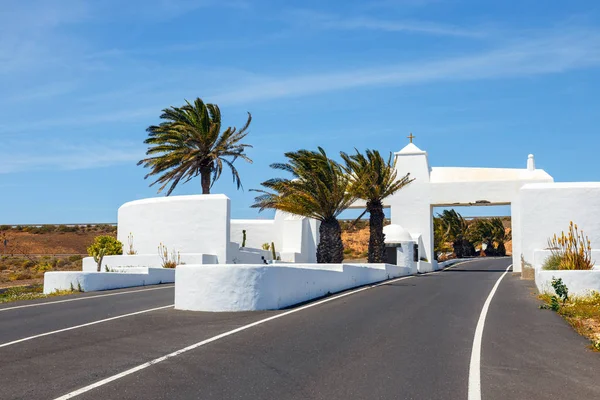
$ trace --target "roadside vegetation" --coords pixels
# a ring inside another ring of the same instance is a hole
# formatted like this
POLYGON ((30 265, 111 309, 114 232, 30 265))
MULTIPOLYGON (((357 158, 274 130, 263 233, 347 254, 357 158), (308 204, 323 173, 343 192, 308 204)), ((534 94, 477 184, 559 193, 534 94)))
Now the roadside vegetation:
POLYGON ((39 299, 58 296, 70 295, 79 292, 75 289, 69 290, 56 291, 50 294, 43 294, 43 284, 34 284, 36 285, 13 287, 4 289, 0 289, 0 304, 17 301, 39 299))
POLYGON ((600 293, 596 292, 592 292, 586 296, 569 296, 568 289, 560 278, 552 280, 552 286, 554 290, 554 294, 549 292, 543 293, 538 297, 546 303, 540 308, 553 310, 563 317, 578 333, 590 340, 590 348, 596 351, 600 352, 600 293))
POLYGON ((592 246, 589 238, 585 235, 583 230, 579 230, 578 226, 571 221, 567 233, 563 232, 548 239, 548 248, 551 252, 551 256, 547 257, 542 267, 545 270, 589 270, 593 268, 594 262, 591 257, 592 246))

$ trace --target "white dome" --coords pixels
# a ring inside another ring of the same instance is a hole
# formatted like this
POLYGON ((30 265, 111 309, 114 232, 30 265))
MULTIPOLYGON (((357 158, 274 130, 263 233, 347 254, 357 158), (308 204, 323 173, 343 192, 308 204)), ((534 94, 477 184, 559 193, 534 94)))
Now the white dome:
POLYGON ((390 225, 384 226, 383 231, 385 235, 385 243, 397 243, 404 242, 413 241, 412 237, 411 237, 410 233, 401 226, 397 224, 392 224, 390 225))

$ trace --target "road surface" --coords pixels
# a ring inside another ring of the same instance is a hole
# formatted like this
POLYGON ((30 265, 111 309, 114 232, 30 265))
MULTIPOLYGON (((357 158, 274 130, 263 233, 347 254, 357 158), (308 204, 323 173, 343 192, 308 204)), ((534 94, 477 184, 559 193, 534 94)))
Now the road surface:
POLYGON ((476 328, 484 305, 495 285, 499 283, 488 310, 481 340, 480 382, 482 399, 600 399, 600 354, 587 350, 587 340, 579 336, 555 313, 540 309, 531 282, 523 281, 509 272, 498 282, 510 264, 510 259, 488 259, 464 263, 442 272, 401 279, 362 291, 352 291, 288 310, 234 313, 199 313, 173 310, 173 285, 94 293, 0 306, 0 399, 305 399, 469 399, 471 358, 476 328))

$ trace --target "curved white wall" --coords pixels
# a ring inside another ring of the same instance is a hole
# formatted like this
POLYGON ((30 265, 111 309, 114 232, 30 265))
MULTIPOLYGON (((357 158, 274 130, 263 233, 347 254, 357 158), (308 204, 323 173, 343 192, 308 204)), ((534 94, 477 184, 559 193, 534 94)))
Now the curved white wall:
POLYGON ((185 265, 176 267, 175 308, 182 310, 205 311, 242 311, 279 309, 343 290, 400 276, 410 274, 410 268, 386 264, 274 264, 269 266, 251 265, 185 265))
POLYGON ((196 253, 216 255, 219 263, 229 262, 228 255, 230 208, 230 200, 225 195, 219 194, 210 195, 198 195, 151 198, 129 202, 120 207, 118 211, 118 239, 126 246, 128 242, 128 235, 132 232, 134 239, 134 247, 138 254, 157 254, 157 248, 161 242, 170 249, 182 253, 196 253))

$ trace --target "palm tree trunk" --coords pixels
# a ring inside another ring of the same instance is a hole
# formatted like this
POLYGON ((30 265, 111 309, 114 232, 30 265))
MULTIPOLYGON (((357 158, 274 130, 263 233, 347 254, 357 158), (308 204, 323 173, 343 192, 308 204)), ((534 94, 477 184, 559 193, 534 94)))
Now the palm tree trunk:
POLYGON ((506 249, 505 245, 503 241, 499 241, 498 246, 496 250, 497 256, 506 256, 506 249))
POLYGON ((202 167, 200 170, 201 178, 202 194, 210 194, 211 172, 211 168, 209 167, 202 167))
POLYGON ((370 232, 368 250, 368 263, 381 263, 385 262, 385 236, 383 232, 383 228, 385 217, 383 210, 383 204, 378 200, 374 201, 369 201, 367 204, 367 209, 370 215, 369 225, 370 227, 370 232))
POLYGON ((343 263, 343 243, 341 237, 341 229, 338 221, 335 217, 321 222, 319 230, 320 238, 317 248, 317 263, 343 263))

